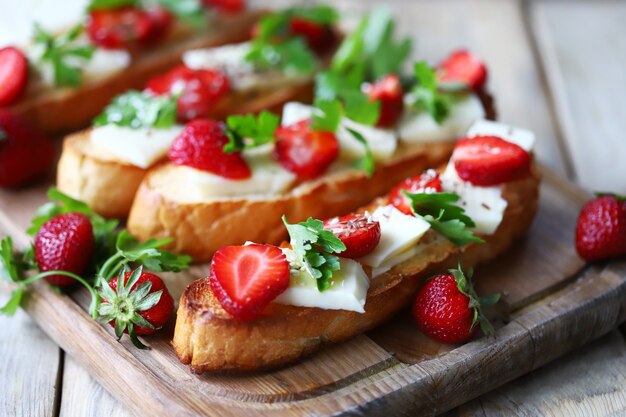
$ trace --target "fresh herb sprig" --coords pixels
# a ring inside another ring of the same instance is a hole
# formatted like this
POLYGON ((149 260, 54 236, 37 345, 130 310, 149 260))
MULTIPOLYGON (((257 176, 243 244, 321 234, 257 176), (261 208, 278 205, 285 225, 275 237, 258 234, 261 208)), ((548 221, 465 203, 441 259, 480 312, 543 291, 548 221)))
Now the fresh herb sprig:
POLYGON ((134 129, 151 127, 164 129, 172 126, 176 123, 177 110, 176 106, 178 95, 153 96, 146 93, 133 90, 127 92, 114 98, 101 114, 96 117, 93 121, 94 126, 99 126, 113 124, 120 126, 129 127, 134 129))
POLYGON ((54 84, 60 87, 79 87, 82 83, 82 71, 80 67, 80 62, 88 62, 92 57, 95 50, 94 46, 83 44, 78 41, 80 36, 83 32, 84 28, 82 24, 78 24, 65 33, 57 36, 43 30, 42 26, 35 24, 34 44, 42 47, 43 52, 39 58, 40 65, 51 65, 54 84))
POLYGON ((205 7, 200 0, 156 0, 156 2, 179 18, 186 22, 194 28, 199 29, 207 28, 209 22, 205 7))
POLYGON ((469 228, 476 226, 471 218, 465 214, 465 210, 461 207, 455 204, 460 198, 457 194, 444 192, 436 193, 409 193, 403 192, 410 201, 412 209, 415 214, 420 216, 430 224, 433 229, 458 246, 462 246, 469 242, 484 243, 482 239, 474 235, 469 228))
POLYGON ((232 115, 227 118, 225 131, 229 141, 224 147, 224 151, 228 153, 254 148, 274 141, 274 134, 279 124, 279 117, 268 111, 263 111, 257 116, 252 114, 242 115, 232 115))
POLYGON ((91 0, 87 7, 87 11, 90 12, 94 11, 99 10, 113 9, 128 6, 137 6, 142 3, 138 0, 91 0))
POLYGON ((437 123, 441 124, 449 114, 453 96, 450 92, 440 91, 435 69, 431 67, 424 61, 415 63, 414 68, 415 85, 412 90, 413 100, 414 98, 413 106, 424 111, 428 112, 437 123))
POLYGON ((318 290, 322 292, 330 288, 333 272, 340 269, 339 259, 335 254, 343 252, 346 248, 345 244, 331 232, 323 228, 323 222, 312 218, 307 219, 306 221, 295 224, 289 224, 285 216, 282 219, 290 236, 290 242, 297 259, 297 263, 315 279, 317 284, 318 290))

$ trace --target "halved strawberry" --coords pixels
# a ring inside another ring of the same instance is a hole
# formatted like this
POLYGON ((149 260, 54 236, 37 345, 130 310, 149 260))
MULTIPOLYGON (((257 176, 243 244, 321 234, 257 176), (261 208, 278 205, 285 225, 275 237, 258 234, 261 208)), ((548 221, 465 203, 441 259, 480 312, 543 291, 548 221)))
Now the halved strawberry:
POLYGON ((154 42, 163 36, 171 25, 172 17, 170 13, 162 7, 156 6, 146 9, 129 6, 119 8, 98 10, 90 12, 86 25, 86 32, 92 42, 100 47, 114 49, 128 47, 134 44, 144 45, 154 42))
POLYGON ((438 174, 433 170, 429 170, 419 175, 408 178, 402 181, 391 190, 388 195, 389 203, 405 214, 409 215, 413 215, 413 212, 411 208, 410 200, 404 195, 403 191, 410 193, 434 193, 442 191, 442 184, 438 174))
POLYGON ((223 124, 214 120, 204 119, 197 119, 187 124, 182 132, 173 142, 168 152, 169 159, 176 165, 182 165, 201 170, 207 171, 225 178, 236 180, 245 179, 251 177, 251 171, 239 152, 227 153, 222 149, 228 141, 223 124))
POLYGON ((517 145, 495 136, 479 136, 470 138, 462 138, 457 144, 452 156, 455 168, 460 178, 477 186, 490 186, 525 178, 530 172, 531 158, 529 153, 517 145))
POLYGON ((469 89, 476 91, 480 90, 486 81, 487 77, 487 70, 485 64, 477 56, 466 50, 457 50, 448 56, 438 67, 437 75, 440 83, 444 88, 446 84, 462 84, 467 85, 469 89))
POLYGON ((179 65, 166 73, 152 78, 147 84, 146 89, 155 94, 159 95, 176 93, 180 95, 177 102, 177 111, 179 120, 187 121, 207 116, 209 112, 229 90, 229 80, 224 74, 216 70, 193 70, 183 65, 179 65))
POLYGON ((322 25, 305 18, 296 16, 291 19, 289 23, 289 31, 294 36, 302 36, 305 40, 307 44, 311 49, 319 54, 321 54, 327 51, 333 46, 335 39, 335 34, 332 29, 327 25, 322 25))
POLYGON ((25 89, 28 77, 28 61, 24 54, 18 49, 14 47, 5 47, 0 50, 0 106, 5 106, 13 103, 25 89))
MULTIPOLYGON (((86 215, 78 213, 66 213, 52 218, 43 224, 35 237, 34 244, 34 254, 35 260, 41 272, 52 271, 67 271, 79 275, 83 274, 91 262, 95 245, 92 224, 86 215)), ((76 282, 73 278, 62 275, 53 275, 44 278, 50 283, 61 286, 69 285, 76 282)))
POLYGON ((256 244, 241 246, 226 246, 217 251, 212 260, 209 280, 212 290, 224 309, 236 319, 241 320, 251 320, 258 316, 269 303, 288 288, 290 279, 290 270, 288 261, 280 248, 272 245, 256 244))
POLYGON ((381 104, 379 118, 376 125, 380 127, 390 127, 395 125, 402 113, 404 106, 402 86, 399 77, 395 74, 388 74, 374 83, 364 85, 364 91, 369 97, 372 102, 378 100, 381 104))
POLYGON ((331 231, 337 237, 343 242, 346 247, 345 251, 342 252, 338 255, 345 258, 360 258, 372 252, 379 243, 381 235, 380 223, 362 214, 352 213, 339 217, 337 217, 324 221, 324 229, 331 231))
POLYGON ((310 179, 321 175, 338 156, 339 152, 339 145, 335 134, 331 132, 317 131, 312 130, 309 119, 291 125, 279 127, 276 131, 275 136, 277 140, 275 148, 275 157, 284 168, 294 173, 301 179, 310 179))

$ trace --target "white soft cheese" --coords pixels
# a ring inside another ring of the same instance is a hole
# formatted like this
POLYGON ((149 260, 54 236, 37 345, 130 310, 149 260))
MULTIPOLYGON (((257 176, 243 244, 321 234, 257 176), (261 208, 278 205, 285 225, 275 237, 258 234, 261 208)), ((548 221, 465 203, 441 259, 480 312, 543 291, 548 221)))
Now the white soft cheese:
POLYGON ((384 264, 387 270, 406 259, 398 258, 398 256, 417 243, 430 227, 430 224, 421 218, 404 214, 391 205, 387 205, 376 209, 372 214, 372 218, 380 223, 381 233, 380 242, 373 252, 358 260, 364 264, 372 267, 375 269, 384 264), (395 257, 397 261, 392 261, 395 257))
MULTIPOLYGON (((331 281, 331 287, 323 292, 319 292, 315 279, 307 272, 301 269, 294 268, 291 270, 290 285, 288 289, 277 297, 274 302, 283 304, 306 307, 315 307, 323 309, 344 310, 355 311, 361 313, 365 312, 364 307, 370 282, 361 265, 357 262, 350 259, 340 258, 340 269, 334 272, 331 281)), ((288 259, 293 258, 291 249, 283 249, 288 259)))
POLYGON ((166 129, 146 128, 136 129, 114 125, 106 125, 93 128, 90 135, 90 142, 96 153, 101 153, 103 157, 130 164, 145 169, 164 157, 174 139, 179 135, 183 128, 182 126, 175 126, 166 129))
POLYGON ((60 2, 56 0, 0 0, 0 48, 11 45, 24 47, 28 45, 33 37, 35 24, 39 24, 47 31, 57 33, 70 28, 84 19, 84 12, 91 0, 64 0, 60 2))
POLYGON ((251 177, 243 180, 232 180, 204 171, 182 166, 177 167, 172 178, 174 182, 182 186, 173 192, 180 194, 177 199, 188 201, 205 201, 217 198, 245 196, 249 198, 256 196, 270 196, 280 194, 288 191, 296 180, 296 176, 282 167, 272 159, 270 154, 260 150, 255 150, 251 152, 245 151, 243 155, 252 173, 251 177))
MULTIPOLYGON (((365 147, 347 130, 350 129, 356 131, 362 135, 368 143, 375 160, 380 161, 385 161, 392 157, 396 150, 397 146, 397 139, 393 130, 387 129, 382 129, 358 123, 344 117, 340 121, 336 134, 340 147, 340 158, 346 160, 354 160, 362 157, 365 153, 365 147)), ((281 124, 287 126, 312 117, 314 109, 314 107, 300 103, 294 102, 289 102, 284 106, 281 124)))
POLYGON ((469 127, 477 120, 484 118, 485 114, 484 109, 481 102, 477 96, 472 94, 454 103, 450 110, 450 114, 439 124, 433 119, 429 112, 410 109, 406 111, 401 118, 398 129, 398 135, 401 141, 408 143, 418 143, 455 140, 464 135, 469 127))
POLYGON ((482 119, 483 120, 478 120, 470 127, 466 136, 469 137, 474 137, 480 135, 493 135, 515 144, 527 151, 531 151, 533 149, 535 142, 535 135, 532 131, 511 126, 503 123, 482 119))
POLYGON ((131 62, 131 56, 126 50, 107 50, 99 48, 94 51, 91 59, 81 65, 82 70, 86 81, 92 81, 104 78, 120 72, 129 66, 131 62))
POLYGON ((443 191, 452 192, 458 194, 461 199, 456 203, 464 208, 467 215, 473 220, 476 225, 473 230, 478 233, 489 235, 494 233, 501 222, 508 202, 502 198, 502 186, 494 186, 486 187, 476 186, 462 180, 458 175, 454 166, 453 162, 450 162, 441 177, 443 191))

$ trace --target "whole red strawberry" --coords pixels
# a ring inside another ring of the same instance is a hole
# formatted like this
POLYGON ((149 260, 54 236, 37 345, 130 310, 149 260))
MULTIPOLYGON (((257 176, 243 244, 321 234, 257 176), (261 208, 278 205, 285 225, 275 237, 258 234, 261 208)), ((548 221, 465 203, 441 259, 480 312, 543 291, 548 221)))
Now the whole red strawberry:
POLYGON ((103 301, 98 310, 104 321, 108 321, 114 329, 119 340, 123 333, 128 333, 136 347, 146 348, 135 336, 152 334, 166 324, 173 311, 174 301, 163 281, 158 275, 143 271, 141 266, 132 272, 127 270, 120 273, 120 277, 111 279, 108 283, 103 283, 100 291, 103 301), (119 285, 119 280, 123 276, 122 285, 119 285))
POLYGON ((493 329, 481 311, 481 305, 494 304, 499 298, 499 294, 478 299, 470 280, 472 274, 471 269, 466 276, 460 268, 455 270, 450 270, 448 274, 438 275, 430 279, 420 291, 413 305, 413 315, 416 322, 421 331, 433 339, 446 343, 457 344, 469 341, 477 333, 479 323, 486 334, 492 333, 493 329))
POLYGON ((0 187, 16 187, 24 184, 43 174, 54 161, 55 153, 54 145, 51 140, 18 116, 8 111, 0 111, 0 187))
POLYGON ((188 123, 183 131, 173 142, 168 152, 169 159, 176 165, 182 165, 209 172, 228 179, 239 180, 246 179, 251 176, 251 171, 239 152, 227 153, 223 149, 228 140, 224 129, 224 125, 217 121, 205 119, 199 119, 188 123))
POLYGON ((580 213, 576 228, 576 248, 579 256, 588 261, 597 261, 617 257, 626 256, 626 197, 614 194, 602 194, 585 204, 580 213))
MULTIPOLYGON (((88 217, 79 213, 66 213, 52 218, 43 224, 35 237, 34 244, 34 252, 35 260, 41 272, 52 271, 67 271, 79 275, 83 274, 91 262, 94 251, 94 237, 92 225, 88 217)), ((53 275, 44 278, 51 284, 62 286, 70 285, 76 282, 73 278, 61 275, 53 275)))

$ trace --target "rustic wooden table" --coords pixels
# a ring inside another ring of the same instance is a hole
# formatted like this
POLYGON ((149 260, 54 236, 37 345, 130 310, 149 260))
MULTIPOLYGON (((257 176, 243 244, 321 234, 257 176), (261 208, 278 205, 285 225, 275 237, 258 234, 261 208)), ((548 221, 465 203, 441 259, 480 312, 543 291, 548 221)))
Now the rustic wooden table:
MULTIPOLYGON (((476 52, 488 62, 490 71, 490 88, 496 95, 500 121, 533 129, 539 138, 536 154, 543 163, 589 190, 608 190, 626 193, 626 142, 623 138, 624 123, 623 110, 626 106, 626 29, 626 2, 606 0, 582 1, 460 0, 386 0, 399 21, 401 33, 413 35, 417 57, 437 63, 452 48, 464 46, 476 52)), ((448 415, 569 415, 626 415, 626 325, 579 351, 575 352, 452 411, 448 415)), ((130 416, 129 412, 115 400, 79 366, 50 340, 21 310, 14 319, 0 318, 0 416, 130 416)), ((333 2, 349 13, 367 10, 380 1, 345 1, 333 2)))

